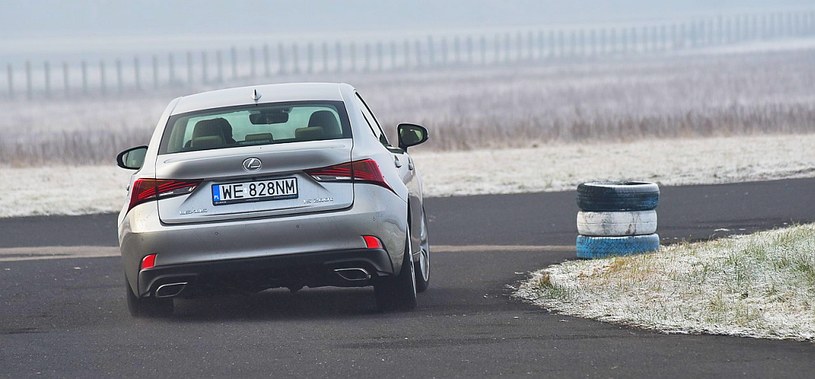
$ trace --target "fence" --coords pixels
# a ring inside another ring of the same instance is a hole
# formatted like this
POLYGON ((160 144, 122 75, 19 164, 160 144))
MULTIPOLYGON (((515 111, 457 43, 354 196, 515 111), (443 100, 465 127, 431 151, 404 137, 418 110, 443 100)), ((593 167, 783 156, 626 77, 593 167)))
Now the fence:
POLYGON ((724 15, 681 21, 574 28, 547 28, 518 30, 509 32, 456 35, 437 35, 399 40, 336 42, 270 43, 239 50, 235 47, 211 51, 197 51, 94 61, 83 60, 75 64, 27 61, 21 65, 6 64, 5 97, 10 99, 19 98, 94 96, 131 91, 157 90, 163 88, 207 85, 296 74, 364 72, 414 70, 462 66, 497 65, 524 62, 541 62, 621 55, 666 53, 756 41, 815 36, 815 10, 760 14, 724 15))

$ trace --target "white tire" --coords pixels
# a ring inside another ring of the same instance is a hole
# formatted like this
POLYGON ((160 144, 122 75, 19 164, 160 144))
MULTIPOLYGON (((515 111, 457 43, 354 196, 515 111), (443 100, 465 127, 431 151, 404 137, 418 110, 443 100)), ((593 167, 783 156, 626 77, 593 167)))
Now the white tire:
POLYGON ((601 212, 578 212, 577 219, 578 234, 586 236, 625 236, 646 235, 655 233, 657 229, 657 213, 653 210, 648 211, 601 212))

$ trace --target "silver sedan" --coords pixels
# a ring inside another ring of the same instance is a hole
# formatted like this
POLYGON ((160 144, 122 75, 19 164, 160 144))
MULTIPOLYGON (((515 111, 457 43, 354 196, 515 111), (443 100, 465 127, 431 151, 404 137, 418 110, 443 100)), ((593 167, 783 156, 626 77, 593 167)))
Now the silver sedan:
POLYGON ((305 286, 373 286, 377 306, 383 310, 415 308, 417 294, 429 286, 430 252, 421 181, 407 148, 427 141, 428 131, 415 123, 397 125, 398 144, 392 145, 369 107, 354 88, 346 84, 301 83, 252 86, 212 91, 174 99, 166 108, 148 145, 125 150, 116 157, 119 167, 136 170, 131 178, 128 196, 118 218, 119 243, 125 272, 128 309, 135 316, 154 316, 172 314, 174 297, 189 297, 228 290, 255 292, 281 286, 296 291, 305 286))

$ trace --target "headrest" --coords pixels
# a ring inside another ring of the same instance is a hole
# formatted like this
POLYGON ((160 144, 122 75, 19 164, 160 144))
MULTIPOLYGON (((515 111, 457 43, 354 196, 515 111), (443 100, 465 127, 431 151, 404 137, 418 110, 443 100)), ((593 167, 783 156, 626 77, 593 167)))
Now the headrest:
POLYGON ((228 121, 223 118, 214 118, 216 119, 202 120, 197 122, 194 128, 192 138, 194 139, 198 137, 209 136, 219 136, 224 140, 229 136, 231 136, 232 129, 228 121))
POLYGON ((341 135, 341 129, 336 117, 333 112, 326 110, 321 110, 319 111, 315 111, 310 117, 308 125, 310 127, 322 127, 325 133, 329 135, 341 135))
POLYGON ((295 139, 301 141, 319 140, 324 138, 324 131, 322 127, 307 127, 305 128, 299 128, 295 130, 295 139))

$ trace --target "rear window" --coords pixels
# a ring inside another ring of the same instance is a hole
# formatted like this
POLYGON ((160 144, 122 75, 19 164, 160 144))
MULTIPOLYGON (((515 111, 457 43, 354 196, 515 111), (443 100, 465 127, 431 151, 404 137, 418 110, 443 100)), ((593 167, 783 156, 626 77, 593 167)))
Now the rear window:
POLYGON ((298 102, 265 104, 205 110, 176 115, 170 118, 163 134, 159 154, 167 154, 190 151, 216 149, 245 146, 346 138, 351 136, 349 123, 343 102, 335 101, 323 102, 298 102))

